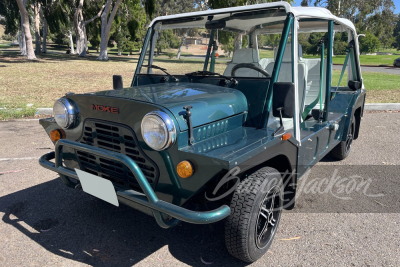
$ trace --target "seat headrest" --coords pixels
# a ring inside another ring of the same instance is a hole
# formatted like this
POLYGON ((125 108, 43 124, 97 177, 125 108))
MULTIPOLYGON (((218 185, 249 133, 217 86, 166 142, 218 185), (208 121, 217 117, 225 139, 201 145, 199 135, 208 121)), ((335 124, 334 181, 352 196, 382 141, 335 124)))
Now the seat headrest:
MULTIPOLYGON (((287 44, 285 48, 284 54, 283 57, 282 62, 291 62, 292 58, 292 53, 291 44, 287 44)), ((298 44, 298 52, 299 58, 302 58, 302 48, 301 44, 298 44)), ((274 59, 276 60, 278 49, 278 47, 276 47, 274 51, 274 59)))
POLYGON ((257 50, 253 48, 247 48, 245 49, 241 49, 235 50, 233 54, 232 63, 258 63, 258 57, 257 50))

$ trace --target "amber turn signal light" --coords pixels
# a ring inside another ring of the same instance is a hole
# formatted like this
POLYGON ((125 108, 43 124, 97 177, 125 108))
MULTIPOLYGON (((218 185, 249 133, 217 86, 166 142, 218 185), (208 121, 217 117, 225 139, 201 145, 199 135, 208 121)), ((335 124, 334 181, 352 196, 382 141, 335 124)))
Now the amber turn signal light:
POLYGON ((217 57, 218 59, 219 55, 218 52, 217 54, 216 52, 215 57, 217 57))
POLYGON ((183 178, 187 178, 193 175, 194 171, 192 164, 188 161, 185 160, 185 161, 180 162, 177 166, 177 172, 179 176, 183 178))
POLYGON ((282 140, 286 140, 290 139, 291 135, 290 133, 286 133, 282 135, 282 140))
POLYGON ((52 130, 49 135, 51 140, 51 141, 56 142, 61 139, 64 139, 65 137, 65 133, 64 131, 60 129, 55 129, 57 130, 52 130))

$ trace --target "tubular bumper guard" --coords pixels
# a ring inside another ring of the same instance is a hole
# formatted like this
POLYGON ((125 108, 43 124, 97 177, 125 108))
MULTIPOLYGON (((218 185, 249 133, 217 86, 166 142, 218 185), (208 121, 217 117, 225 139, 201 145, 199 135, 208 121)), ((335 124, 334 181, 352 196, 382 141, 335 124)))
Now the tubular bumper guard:
POLYGON ((65 184, 71 186, 72 184, 67 177, 70 177, 79 180, 75 171, 62 166, 62 151, 63 147, 67 147, 110 159, 125 164, 134 175, 144 193, 137 192, 133 190, 126 190, 115 185, 118 200, 124 203, 135 202, 146 207, 151 209, 154 216, 158 224, 165 229, 176 225, 181 221, 197 224, 206 224, 216 222, 225 218, 230 215, 230 209, 226 204, 214 210, 201 212, 192 211, 158 199, 153 189, 136 163, 126 155, 76 142, 62 139, 56 143, 55 152, 48 153, 42 156, 39 160, 40 166, 59 173, 65 184), (164 219, 162 212, 174 218, 170 220, 164 219), (51 162, 52 159, 55 159, 55 163, 51 162))

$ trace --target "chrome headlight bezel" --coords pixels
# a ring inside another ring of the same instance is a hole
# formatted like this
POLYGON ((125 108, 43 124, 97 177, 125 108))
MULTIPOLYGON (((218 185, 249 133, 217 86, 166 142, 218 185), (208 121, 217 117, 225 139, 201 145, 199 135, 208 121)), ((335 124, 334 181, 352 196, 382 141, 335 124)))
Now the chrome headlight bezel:
POLYGON ((59 126, 65 129, 67 129, 72 128, 76 126, 78 121, 78 117, 79 111, 76 105, 73 101, 66 98, 59 98, 55 103, 53 107, 53 115, 56 122, 59 126), (57 116, 61 115, 63 114, 56 114, 56 105, 61 105, 64 111, 65 119, 65 123, 61 123, 61 121, 57 120, 57 116))
POLYGON ((143 118, 141 124, 141 129, 142 137, 146 144, 151 148, 157 151, 160 151, 168 149, 173 146, 176 140, 176 128, 174 123, 170 116, 165 113, 166 112, 158 111, 153 111, 151 112, 146 114, 143 118), (165 139, 162 143, 162 147, 155 147, 146 140, 144 129, 144 123, 147 118, 151 118, 152 117, 164 124, 162 126, 165 130, 165 134, 166 138, 165 139))

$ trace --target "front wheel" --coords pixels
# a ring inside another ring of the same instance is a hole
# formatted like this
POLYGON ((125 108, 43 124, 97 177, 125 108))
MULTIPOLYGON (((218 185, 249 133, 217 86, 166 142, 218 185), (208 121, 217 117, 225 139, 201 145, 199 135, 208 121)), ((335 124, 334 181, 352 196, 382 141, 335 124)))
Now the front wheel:
POLYGON ((279 223, 282 211, 283 201, 283 182, 280 173, 275 169, 268 167, 264 167, 255 172, 241 182, 234 193, 230 204, 231 212, 225 223, 225 237, 227 249, 231 255, 246 262, 254 262, 265 254, 271 245, 279 223))

